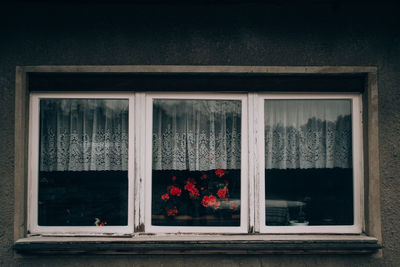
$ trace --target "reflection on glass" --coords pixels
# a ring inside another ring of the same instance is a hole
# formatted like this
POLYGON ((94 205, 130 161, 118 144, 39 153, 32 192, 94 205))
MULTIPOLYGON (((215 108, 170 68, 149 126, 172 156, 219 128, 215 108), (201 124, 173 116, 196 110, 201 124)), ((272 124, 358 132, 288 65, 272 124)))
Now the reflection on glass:
POLYGON ((128 171, 128 100, 78 99, 41 99, 40 104, 40 135, 38 224, 44 226, 96 226, 127 225, 128 171))
POLYGON ((165 100, 157 99, 153 101, 152 188, 152 225, 169 226, 240 226, 240 180, 241 158, 241 101, 233 100, 165 100))
POLYGON ((265 120, 265 158, 266 226, 277 226, 289 225, 293 226, 306 225, 353 225, 353 181, 351 100, 265 100, 264 116, 265 120))

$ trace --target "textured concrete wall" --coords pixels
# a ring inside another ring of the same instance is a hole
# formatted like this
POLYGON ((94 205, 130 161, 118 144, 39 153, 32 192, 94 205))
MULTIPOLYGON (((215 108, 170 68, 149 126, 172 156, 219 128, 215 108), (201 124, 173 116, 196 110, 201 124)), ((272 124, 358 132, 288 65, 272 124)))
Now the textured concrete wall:
POLYGON ((278 5, 274 4, 180 5, 117 5, 66 4, 54 6, 44 3, 32 5, 1 7, 3 14, 0 18, 0 229, 0 266, 67 266, 71 265, 102 266, 146 266, 153 265, 176 266, 202 266, 206 265, 231 266, 392 266, 400 264, 400 205, 399 201, 400 181, 400 76, 400 21, 396 18, 399 9, 394 6, 373 4, 332 4, 278 5), (380 143, 383 242, 385 246, 382 259, 374 259, 368 256, 228 256, 150 256, 112 256, 14 257, 12 249, 13 235, 13 130, 15 66, 20 65, 142 65, 146 64, 197 65, 371 65, 379 67, 380 143))

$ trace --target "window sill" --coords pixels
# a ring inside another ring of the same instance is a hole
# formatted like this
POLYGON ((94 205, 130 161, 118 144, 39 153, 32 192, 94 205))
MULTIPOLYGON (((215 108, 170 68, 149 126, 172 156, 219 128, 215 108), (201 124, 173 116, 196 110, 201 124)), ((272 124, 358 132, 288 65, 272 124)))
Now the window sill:
POLYGON ((376 252, 382 247, 375 238, 362 235, 178 235, 169 235, 159 236, 142 235, 133 237, 48 237, 38 236, 25 238, 17 240, 13 247, 18 253, 29 254, 222 254, 335 254, 371 254, 376 252))

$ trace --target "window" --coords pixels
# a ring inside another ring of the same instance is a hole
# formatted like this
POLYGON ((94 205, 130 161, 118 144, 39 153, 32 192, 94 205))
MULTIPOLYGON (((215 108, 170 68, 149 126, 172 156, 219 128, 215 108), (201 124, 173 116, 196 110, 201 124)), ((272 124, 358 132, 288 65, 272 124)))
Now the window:
POLYGON ((259 146, 260 163, 261 177, 260 181, 261 231, 268 233, 295 233, 299 232, 310 233, 361 233, 361 198, 360 187, 362 179, 361 174, 362 151, 361 146, 362 141, 360 116, 361 112, 360 97, 356 95, 317 95, 266 94, 259 97, 259 140, 263 140, 263 145, 259 146))
POLYGON ((132 228, 133 201, 132 194, 133 176, 132 159, 133 143, 128 142, 132 139, 133 133, 132 128, 133 102, 129 95, 112 94, 31 94, 31 166, 30 179, 32 191, 29 210, 31 223, 30 228, 32 233, 77 232, 93 232, 100 233, 104 232, 123 233, 130 232, 132 228))
POLYGON ((147 123, 136 127, 145 127, 146 153, 136 159, 137 164, 144 164, 146 173, 144 198, 145 232, 154 233, 165 232, 248 233, 249 196, 248 185, 250 179, 255 179, 260 189, 259 194, 260 202, 251 204, 259 212, 260 233, 331 233, 360 233, 360 174, 361 148, 359 95, 281 94, 253 94, 259 103, 251 107, 247 105, 248 94, 174 93, 167 94, 145 93, 147 103, 134 108, 134 95, 90 94, 55 94, 32 94, 31 178, 33 191, 30 211, 32 232, 58 232, 131 233, 132 227, 134 199, 132 187, 135 177, 133 170, 134 141, 133 113, 145 114, 147 123), (260 161, 259 180, 249 176, 248 165, 253 166, 260 161), (259 126, 257 139, 248 135, 249 121, 259 126), (248 145, 259 150, 258 156, 248 159, 248 145), (248 108, 260 110, 248 112, 248 108))
POLYGON ((247 185, 248 181, 247 172, 247 108, 246 95, 242 94, 229 95, 213 94, 153 94, 149 93, 147 99, 147 121, 153 122, 148 124, 146 135, 147 139, 148 162, 146 186, 146 231, 153 232, 247 232, 247 185))
MULTIPOLYGON (((175 75, 169 84, 164 73, 158 76, 119 75, 103 84, 114 84, 118 89, 125 85, 130 86, 114 93, 101 87, 102 94, 87 82, 81 92, 67 91, 72 83, 80 84, 85 75, 47 75, 45 66, 17 72, 16 119, 16 220, 16 237, 21 238, 32 236, 53 236, 59 242, 58 236, 100 236, 133 237, 124 241, 127 249, 155 242, 179 242, 176 236, 184 236, 186 241, 172 249, 185 250, 187 245, 193 249, 199 237, 208 248, 214 248, 217 239, 224 243, 223 248, 262 251, 267 247, 276 252, 276 245, 285 251, 289 243, 300 238, 305 246, 299 249, 330 249, 328 240, 350 240, 361 253, 379 248, 377 241, 380 237, 377 194, 376 190, 378 183, 376 119, 374 74, 368 70, 368 92, 348 91, 334 94, 330 84, 364 85, 364 80, 355 76, 347 83, 348 76, 331 76, 300 84, 304 91, 305 84, 317 84, 326 87, 325 92, 273 92, 271 85, 281 84, 282 77, 266 86, 267 90, 244 90, 239 88, 259 88, 269 77, 251 76, 232 85, 235 89, 228 92, 225 83, 229 76, 200 76, 199 81, 183 74, 183 83, 175 75), (25 141, 24 114, 29 115, 29 140, 25 141), (172 90, 175 86, 181 90, 193 81, 195 90, 180 92, 172 90), (30 72, 40 71, 25 84, 22 78, 30 72), (25 180, 28 184, 26 209, 23 202, 25 180), (206 91, 210 82, 215 87, 222 86, 223 90, 206 91), (272 241, 282 241, 282 234, 303 234, 286 236, 281 246, 272 241), (161 85, 166 85, 166 90, 157 92, 161 85), (55 82, 50 84, 39 87, 48 80, 55 82), (132 89, 131 79, 139 86, 132 89), (62 88, 62 92, 55 91, 50 88, 62 88), (306 244, 322 243, 316 247, 306 244), (23 110, 29 104, 29 112, 23 110)), ((296 76, 293 81, 282 84, 286 91, 302 81, 296 76)), ((115 75, 88 74, 94 81, 111 78, 115 75)), ((237 69, 228 67, 229 75, 237 69)), ((147 69, 140 65, 135 71, 147 69)), ((160 71, 151 67, 148 71, 160 71)))

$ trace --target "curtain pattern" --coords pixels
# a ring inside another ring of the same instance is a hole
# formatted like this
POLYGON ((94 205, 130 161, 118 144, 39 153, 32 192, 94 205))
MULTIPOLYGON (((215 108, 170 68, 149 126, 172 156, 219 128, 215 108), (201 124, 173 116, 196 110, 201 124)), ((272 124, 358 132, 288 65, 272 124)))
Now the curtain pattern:
POLYGON ((42 99, 40 103, 40 171, 82 171, 115 170, 128 170, 128 100, 96 99, 42 99))
POLYGON ((351 103, 349 100, 265 100, 265 151, 266 169, 309 168, 352 168, 352 136, 351 103))
MULTIPOLYGON (((128 170, 128 100, 78 99, 42 99, 40 105, 40 171, 121 170, 128 170)), ((153 111, 153 170, 210 170, 219 168, 226 169, 240 169, 241 155, 241 102, 237 100, 154 100, 153 111)), ((267 169, 304 168, 352 168, 352 157, 351 102, 347 100, 265 100, 265 148, 267 169)))
POLYGON ((155 99, 153 105, 153 170, 210 170, 219 168, 228 169, 241 169, 241 102, 236 100, 159 100, 155 99))

